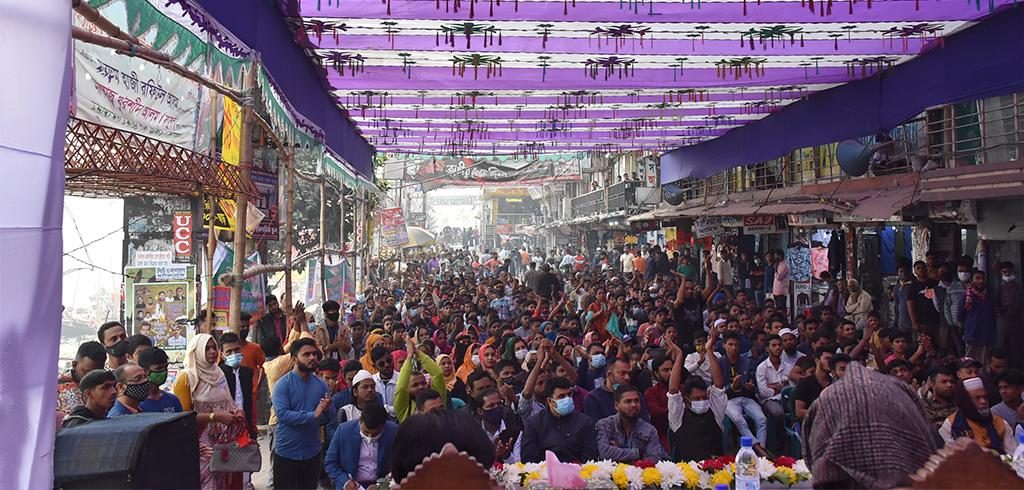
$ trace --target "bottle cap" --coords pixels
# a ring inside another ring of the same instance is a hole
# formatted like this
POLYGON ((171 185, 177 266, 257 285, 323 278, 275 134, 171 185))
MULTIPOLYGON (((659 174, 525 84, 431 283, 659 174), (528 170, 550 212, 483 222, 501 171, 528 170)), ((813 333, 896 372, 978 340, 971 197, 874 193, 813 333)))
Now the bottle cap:
POLYGON ((740 441, 741 447, 752 447, 753 443, 753 441, 752 437, 747 437, 745 436, 740 438, 740 441))

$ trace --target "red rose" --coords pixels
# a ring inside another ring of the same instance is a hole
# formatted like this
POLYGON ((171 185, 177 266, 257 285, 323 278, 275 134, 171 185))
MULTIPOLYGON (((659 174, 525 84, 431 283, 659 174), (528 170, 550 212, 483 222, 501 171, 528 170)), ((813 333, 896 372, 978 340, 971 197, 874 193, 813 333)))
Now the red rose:
POLYGON ((796 459, 791 457, 785 456, 780 456, 775 459, 774 464, 777 466, 781 466, 789 468, 792 468, 796 461, 796 459))

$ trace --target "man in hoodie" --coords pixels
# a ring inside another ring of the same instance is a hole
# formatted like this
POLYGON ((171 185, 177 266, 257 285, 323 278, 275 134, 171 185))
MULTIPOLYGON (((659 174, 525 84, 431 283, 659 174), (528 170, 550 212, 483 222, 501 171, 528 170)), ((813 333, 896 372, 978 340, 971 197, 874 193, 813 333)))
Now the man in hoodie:
POLYGON ((74 408, 64 419, 62 423, 62 428, 69 428, 107 418, 108 412, 114 404, 118 394, 116 377, 113 372, 99 369, 88 372, 79 382, 79 386, 82 396, 82 404, 74 408))

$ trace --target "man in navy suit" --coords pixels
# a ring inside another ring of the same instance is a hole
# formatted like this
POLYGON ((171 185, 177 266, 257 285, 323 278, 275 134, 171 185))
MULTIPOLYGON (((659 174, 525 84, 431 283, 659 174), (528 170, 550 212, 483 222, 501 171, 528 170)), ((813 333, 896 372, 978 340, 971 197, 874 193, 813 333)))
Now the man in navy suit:
POLYGON ((355 490, 375 484, 378 479, 388 474, 390 470, 390 453, 398 428, 397 424, 387 420, 388 415, 383 405, 374 400, 365 406, 359 419, 346 422, 338 427, 327 451, 324 464, 327 472, 334 484, 336 490, 355 490))

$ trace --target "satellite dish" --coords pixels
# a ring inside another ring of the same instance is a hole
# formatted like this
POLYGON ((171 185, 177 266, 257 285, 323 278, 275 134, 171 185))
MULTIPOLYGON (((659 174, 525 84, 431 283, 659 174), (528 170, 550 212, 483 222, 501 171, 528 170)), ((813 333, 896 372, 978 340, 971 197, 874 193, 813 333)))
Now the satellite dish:
POLYGON ((663 199, 668 203, 674 206, 681 204, 685 198, 684 190, 678 185, 673 183, 663 185, 663 199))
POLYGON ((856 140, 850 139, 841 141, 837 146, 836 157, 839 165, 842 170, 849 175, 855 177, 864 175, 870 169, 872 157, 876 151, 883 147, 893 143, 894 142, 887 142, 872 146, 866 145, 856 140))

